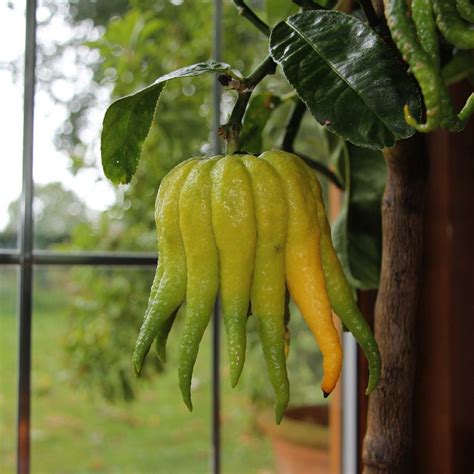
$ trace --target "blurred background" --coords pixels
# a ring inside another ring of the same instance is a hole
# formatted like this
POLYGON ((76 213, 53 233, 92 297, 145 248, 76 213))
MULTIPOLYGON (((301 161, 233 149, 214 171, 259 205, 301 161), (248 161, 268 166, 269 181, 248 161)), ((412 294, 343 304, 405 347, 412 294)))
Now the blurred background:
MULTIPOLYGON (((112 187, 101 172, 99 145, 102 117, 111 100, 140 89, 169 71, 211 58, 212 38, 212 1, 168 0, 41 0, 37 9, 38 43, 34 155, 34 249, 68 252, 93 251, 155 252, 156 242, 153 214, 156 191, 163 176, 171 167, 192 155, 211 152, 212 80, 208 77, 170 82, 161 98, 159 124, 153 125, 137 174, 128 186, 112 187)), ((177 383, 177 352, 181 321, 174 326, 168 345, 169 362, 164 368, 151 353, 141 379, 133 377, 130 360, 135 338, 142 319, 154 273, 154 267, 48 266, 34 267, 32 349, 32 395, 31 472, 139 472, 208 473, 211 444, 211 353, 210 330, 202 343, 193 381, 194 412, 190 415, 181 400, 177 383)), ((293 338, 288 362, 294 414, 278 428, 274 427, 272 394, 255 330, 255 322, 250 317, 248 358, 239 387, 230 390, 224 340, 221 369, 222 404, 222 473, 275 473, 279 455, 288 460, 292 454, 277 454, 274 449, 290 449, 281 445, 289 437, 300 460, 310 456, 321 457, 321 472, 328 472, 328 409, 320 393, 321 362, 319 352, 294 307, 289 327, 293 338)), ((0 192, 0 249, 18 249, 19 201, 21 185, 25 0, 0 3, 0 87, 2 98, 0 113, 4 175, 0 192)), ((18 268, 0 264, 0 471, 7 474, 16 470, 18 314, 18 268)), ((266 45, 264 38, 236 14, 231 2, 224 2, 224 61, 247 73, 265 57, 266 45)), ((328 161, 332 145, 311 119, 302 126, 300 146, 318 150, 320 160, 328 161)), ((270 148, 279 142, 290 104, 282 103, 265 128, 263 148, 270 148)), ((283 95, 290 89, 278 74, 261 86, 262 91, 283 95)), ((224 91, 221 106, 222 123, 228 117, 235 97, 224 91)), ((255 1, 251 5, 264 16, 263 4, 255 1)))

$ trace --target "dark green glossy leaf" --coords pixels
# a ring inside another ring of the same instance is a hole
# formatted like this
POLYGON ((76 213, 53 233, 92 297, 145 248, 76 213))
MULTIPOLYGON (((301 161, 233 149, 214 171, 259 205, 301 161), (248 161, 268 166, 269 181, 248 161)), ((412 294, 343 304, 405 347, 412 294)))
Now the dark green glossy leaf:
POLYGON ((262 133, 267 122, 273 111, 281 102, 280 98, 269 92, 265 92, 260 94, 253 96, 244 116, 243 127, 240 137, 240 147, 247 152, 257 154, 262 153, 262 133))
POLYGON ((298 10, 298 6, 290 0, 266 0, 265 5, 266 5, 267 21, 272 25, 273 25, 291 15, 295 14, 298 10))
POLYGON ((392 146, 396 140, 412 136, 415 130, 406 124, 403 113, 403 106, 407 103, 417 116, 420 111, 420 100, 414 83, 407 75, 403 66, 395 54, 376 33, 356 18, 338 12, 318 10, 305 12, 295 15, 280 23, 272 30, 270 41, 271 56, 282 66, 285 76, 317 120, 331 131, 359 146, 377 149, 392 146))
POLYGON ((347 143, 346 153, 342 155, 345 163, 346 188, 342 210, 335 223, 332 230, 334 244, 349 281, 354 288, 363 289, 378 288, 380 271, 382 238, 381 221, 381 202, 386 180, 386 165, 381 152, 362 148, 347 143))
POLYGON ((104 118, 101 139, 101 146, 102 164, 106 177, 116 184, 129 183, 137 168, 140 158, 142 146, 149 132, 160 95, 168 80, 183 77, 195 76, 211 72, 224 72, 235 76, 236 74, 228 64, 209 61, 196 64, 180 69, 159 78, 150 86, 131 95, 119 99, 112 103, 107 110, 104 118))

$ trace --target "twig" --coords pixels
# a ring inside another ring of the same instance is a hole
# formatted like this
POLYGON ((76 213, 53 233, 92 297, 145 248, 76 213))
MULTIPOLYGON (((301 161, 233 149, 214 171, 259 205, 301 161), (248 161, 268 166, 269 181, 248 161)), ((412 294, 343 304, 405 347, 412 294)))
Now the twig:
POLYGON ((327 9, 312 0, 293 0, 293 3, 299 6, 304 10, 324 10, 327 9))
POLYGON ((294 151, 294 142, 298 133, 302 119, 306 110, 305 104, 299 99, 297 99, 290 115, 287 125, 281 148, 282 150, 290 152, 300 157, 311 167, 328 178, 332 183, 342 190, 344 189, 344 185, 335 173, 330 170, 324 163, 313 159, 303 154, 294 151))
POLYGON ((296 138, 302 119, 306 110, 305 104, 299 99, 297 99, 291 112, 290 117, 286 126, 286 131, 283 139, 281 148, 285 151, 293 152, 294 146, 294 142, 296 138))
POLYGON ((268 75, 274 74, 276 69, 276 64, 269 55, 245 80, 246 87, 253 89, 262 79, 268 75))
POLYGON ((304 160, 310 167, 314 169, 327 178, 337 187, 342 190, 344 190, 344 185, 336 174, 332 171, 323 163, 298 152, 291 152, 304 160))
POLYGON ((366 18, 369 26, 374 29, 380 26, 381 22, 372 4, 371 0, 358 0, 358 2, 363 11, 366 18))
MULTIPOLYGON (((232 81, 231 78, 224 75, 219 77, 220 82, 224 85, 229 85, 233 88, 238 91, 238 98, 235 104, 228 122, 220 127, 218 132, 227 143, 227 153, 233 153, 239 150, 239 137, 242 126, 242 119, 244 115, 253 90, 260 81, 266 76, 275 72, 276 68, 276 64, 269 55, 248 77, 240 81, 232 81)), ((234 5, 237 7, 239 14, 249 21, 260 31, 267 37, 270 35, 271 28, 257 16, 248 6, 243 0, 233 0, 234 5)))
POLYGON ((237 7, 239 14, 245 18, 249 21, 259 30, 266 36, 269 37, 271 31, 270 27, 255 14, 246 4, 243 0, 233 0, 234 5, 237 7))

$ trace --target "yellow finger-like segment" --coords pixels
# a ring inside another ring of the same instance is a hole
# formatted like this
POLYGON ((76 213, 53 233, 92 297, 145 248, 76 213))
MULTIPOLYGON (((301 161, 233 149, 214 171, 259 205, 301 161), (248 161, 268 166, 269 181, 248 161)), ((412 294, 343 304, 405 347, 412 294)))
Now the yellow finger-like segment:
POLYGON ((200 343, 211 316, 215 302, 219 285, 218 274, 218 258, 216 245, 212 228, 211 207, 211 190, 212 186, 211 175, 212 170, 220 157, 215 157, 197 163, 188 176, 179 195, 179 221, 186 259, 187 269, 186 305, 183 333, 179 353, 178 374, 180 387, 185 404, 192 410, 190 387, 193 370, 197 356, 200 343))
POLYGON ((244 156, 240 158, 251 175, 252 192, 254 197, 257 231, 257 237, 254 275, 251 293, 251 305, 252 313, 257 319, 259 336, 267 366, 269 377, 275 393, 275 409, 276 423, 280 422, 289 401, 289 384, 286 367, 285 328, 285 251, 288 214, 288 209, 281 180, 277 173, 269 163, 252 156, 244 156))
POLYGON ((178 214, 178 200, 181 187, 191 170, 195 165, 198 159, 191 159, 177 166, 163 179, 159 189, 155 206, 155 220, 157 228, 159 261, 152 287, 148 305, 136 344, 133 356, 133 363, 136 374, 140 373, 144 359, 154 339, 162 326, 167 324, 169 318, 184 300, 186 288, 186 261, 179 223, 178 214))
POLYGON ((330 226, 325 212, 321 189, 319 182, 314 171, 304 164, 317 206, 318 220, 321 231, 321 243, 323 270, 325 274, 326 284, 331 305, 334 311, 339 317, 345 326, 353 335, 366 355, 369 366, 369 379, 366 391, 367 394, 376 388, 380 377, 381 367, 380 355, 376 341, 370 328, 358 307, 351 287, 346 278, 342 267, 332 242, 330 226))
POLYGON ((326 396, 334 389, 340 374, 342 363, 342 351, 337 330, 334 325, 321 261, 320 238, 320 232, 317 220, 317 213, 310 185, 306 174, 299 164, 300 158, 284 152, 271 151, 263 153, 261 157, 270 163, 276 170, 282 179, 289 208, 288 231, 286 249, 286 279, 289 291, 319 345, 323 358, 323 367, 324 373, 321 387, 326 396))
POLYGON ((228 340, 231 386, 237 385, 245 360, 246 342, 246 327, 255 257, 256 235, 256 227, 254 205, 249 174, 245 167, 237 156, 230 155, 223 158, 216 164, 212 171, 212 217, 213 229, 219 256, 220 303, 228 340))

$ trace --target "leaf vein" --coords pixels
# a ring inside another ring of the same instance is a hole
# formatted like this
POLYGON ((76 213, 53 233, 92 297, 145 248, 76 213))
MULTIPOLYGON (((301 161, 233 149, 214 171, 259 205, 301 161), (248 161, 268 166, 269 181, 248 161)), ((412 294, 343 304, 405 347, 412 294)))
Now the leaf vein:
POLYGON ((298 28, 294 25, 288 22, 286 22, 288 26, 304 40, 318 55, 337 76, 352 90, 356 93, 367 107, 373 114, 379 120, 392 136, 395 135, 390 128, 386 123, 366 101, 364 98, 356 88, 354 88, 352 84, 346 80, 344 76, 339 72, 310 39, 298 28))

